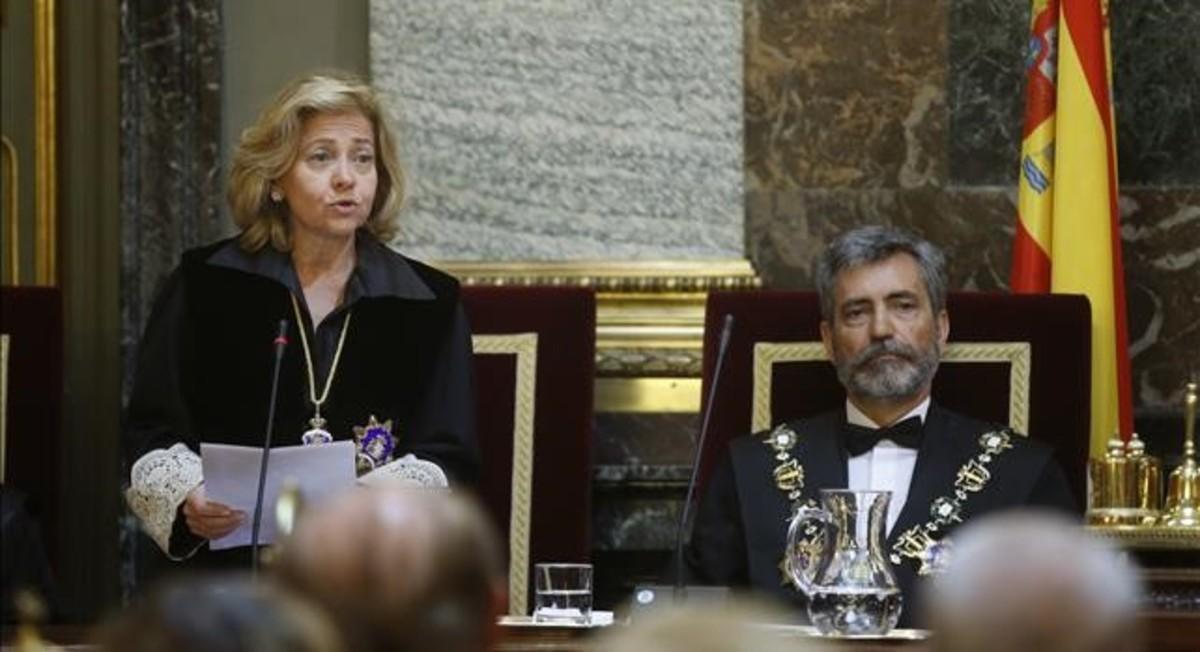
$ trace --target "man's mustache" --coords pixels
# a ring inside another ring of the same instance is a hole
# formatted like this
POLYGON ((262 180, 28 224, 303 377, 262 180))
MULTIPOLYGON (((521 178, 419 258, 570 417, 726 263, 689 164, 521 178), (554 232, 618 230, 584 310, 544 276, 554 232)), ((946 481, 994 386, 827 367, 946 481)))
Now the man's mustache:
POLYGON ((883 340, 870 344, 851 359, 850 364, 853 368, 858 368, 883 355, 891 355, 899 357, 911 363, 918 357, 917 349, 895 340, 883 340))

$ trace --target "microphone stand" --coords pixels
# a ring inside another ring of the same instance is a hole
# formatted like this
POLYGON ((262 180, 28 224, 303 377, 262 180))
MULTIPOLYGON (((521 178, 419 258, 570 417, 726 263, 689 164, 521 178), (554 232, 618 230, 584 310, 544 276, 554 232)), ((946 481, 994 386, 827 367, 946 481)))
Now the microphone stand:
POLYGON ((733 314, 725 314, 715 367, 697 440, 685 502, 682 509, 676 536, 675 551, 675 573, 673 591, 673 602, 677 605, 682 603, 684 594, 684 569, 683 540, 691 510, 694 492, 697 484, 698 474, 717 389, 723 368, 734 320, 733 314))
POLYGON ((259 540, 262 510, 272 437, 279 377, 284 350, 288 341, 286 335, 288 327, 288 322, 285 318, 279 321, 278 335, 273 341, 275 348, 275 356, 267 422, 259 472, 255 506, 252 523, 251 546, 251 554, 252 576, 257 579, 259 564, 259 540))

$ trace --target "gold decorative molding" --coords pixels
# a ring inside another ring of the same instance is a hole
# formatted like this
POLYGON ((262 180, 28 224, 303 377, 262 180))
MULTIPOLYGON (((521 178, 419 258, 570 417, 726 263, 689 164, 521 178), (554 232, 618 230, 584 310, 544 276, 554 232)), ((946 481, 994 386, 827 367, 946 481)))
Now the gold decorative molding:
POLYGON ((1088 525, 1087 531, 1099 537, 1114 541, 1127 549, 1158 550, 1200 550, 1200 530, 1185 528, 1175 528, 1159 526, 1109 525, 1088 525))
POLYGON ((471 261, 440 261, 436 266, 458 277, 463 284, 471 286, 540 286, 593 288, 597 297, 597 349, 684 349, 698 355, 703 343, 704 311, 708 291, 755 289, 763 285, 749 261, 737 259, 704 260, 618 261, 614 260, 477 262, 471 261))
POLYGON ((703 357, 700 348, 627 348, 607 347, 596 352, 596 373, 597 377, 622 378, 631 378, 652 376, 661 377, 701 377, 703 357))
POLYGON ((509 536, 509 614, 525 616, 528 612, 527 596, 530 549, 532 489, 537 352, 538 333, 502 335, 479 334, 472 337, 474 355, 516 355, 516 373, 513 426, 513 458, 512 463, 509 536))
POLYGON ((5 182, 9 191, 8 200, 4 208, 4 231, 7 241, 7 254, 9 270, 9 283, 13 285, 20 285, 20 234, 19 211, 19 183, 20 179, 19 160, 16 148, 7 137, 0 135, 0 162, 3 166, 5 182))
POLYGON ((739 259, 720 259, 716 260, 672 260, 638 261, 600 260, 555 261, 440 261, 435 266, 457 276, 465 285, 498 286, 572 286, 593 288, 598 292, 645 293, 685 293, 743 289, 760 287, 761 283, 748 261, 739 259))
POLYGON ((57 149, 56 30, 56 0, 35 0, 34 35, 35 146, 34 159, 35 203, 35 284, 52 286, 57 284, 57 149))
MULTIPOLYGON (((1029 415, 1029 390, 1032 361, 1031 345, 1027 342, 949 342, 941 358, 941 363, 1006 363, 1010 364, 1009 401, 1009 425, 1019 433, 1028 435, 1029 415)), ((796 362, 827 361, 823 345, 818 341, 798 342, 759 342, 755 344, 753 362, 752 419, 751 430, 755 432, 771 428, 771 412, 772 368, 777 363, 796 362)))

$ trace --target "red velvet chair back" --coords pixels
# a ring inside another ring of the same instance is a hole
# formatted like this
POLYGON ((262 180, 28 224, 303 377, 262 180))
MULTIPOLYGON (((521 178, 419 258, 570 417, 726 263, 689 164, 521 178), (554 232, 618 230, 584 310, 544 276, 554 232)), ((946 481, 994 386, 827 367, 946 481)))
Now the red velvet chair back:
POLYGON ((6 395, 4 409, 4 484, 24 492, 40 523, 48 554, 53 562, 56 545, 56 514, 59 491, 58 470, 63 399, 63 315, 61 290, 51 287, 6 287, 0 288, 0 333, 7 335, 6 395))
POLYGON ((466 287, 462 295, 474 336, 478 430, 483 464, 479 495, 509 547, 510 614, 528 615, 532 564, 543 562, 585 562, 590 560, 592 411, 595 359, 595 302, 592 290, 580 288, 466 287))
MULTIPOLYGON (((950 344, 935 378, 932 397, 942 406, 978 418, 1009 424, 1053 446, 1079 502, 1084 505, 1090 417, 1090 308, 1086 298, 1078 295, 1021 295, 951 292, 946 300, 950 319, 950 344)), ((833 368, 820 351, 820 309, 815 291, 710 292, 706 308, 703 380, 703 397, 708 396, 722 321, 727 313, 736 318, 712 416, 708 441, 701 465, 701 479, 705 479, 729 439, 755 430, 755 348, 759 359, 759 428, 841 407, 846 397, 833 368), (762 360, 781 359, 764 370, 762 360)))

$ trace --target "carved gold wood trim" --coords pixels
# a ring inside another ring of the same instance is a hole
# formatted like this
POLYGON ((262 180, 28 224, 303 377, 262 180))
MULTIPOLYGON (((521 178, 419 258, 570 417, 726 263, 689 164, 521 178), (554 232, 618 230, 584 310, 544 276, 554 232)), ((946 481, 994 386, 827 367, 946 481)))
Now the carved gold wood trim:
POLYGON ((639 293, 704 292, 711 290, 740 289, 760 286, 761 282, 754 273, 749 261, 737 259, 675 260, 639 261, 603 260, 552 261, 440 261, 435 266, 454 274, 466 285, 539 285, 593 287, 599 292, 635 292, 639 293))
POLYGON ((1100 525, 1089 525, 1086 530, 1096 536, 1114 541, 1125 548, 1134 549, 1179 550, 1200 550, 1200 530, 1185 528, 1174 528, 1159 526, 1143 526, 1121 525, 1114 526, 1100 525))
POLYGON ((9 283, 13 285, 20 285, 20 264, 19 183, 19 161, 16 148, 7 137, 0 135, 0 161, 3 165, 4 169, 5 182, 9 191, 8 200, 4 209, 4 231, 6 235, 8 246, 7 254, 9 270, 9 283))
POLYGON ((10 338, 9 334, 0 334, 0 485, 5 482, 7 432, 6 425, 7 419, 8 366, 10 338))
MULTIPOLYGON (((1029 391, 1032 353, 1029 342, 950 342, 943 353, 941 363, 1010 363, 1009 425, 1019 433, 1028 434, 1029 391)), ((772 366, 777 363, 827 360, 822 343, 818 341, 802 342, 757 342, 754 348, 752 404, 752 431, 760 431, 771 427, 771 412, 772 366)))
POLYGON ((753 289, 761 287, 762 283, 748 260, 706 260, 617 261, 613 260, 571 261, 513 261, 499 262, 443 261, 434 264, 459 278, 467 286, 560 286, 593 288, 597 294, 597 349, 681 349, 699 352, 702 347, 705 303, 708 291, 753 289))
POLYGON ((35 283, 42 285, 57 285, 57 194, 56 131, 57 127, 56 54, 56 0, 35 0, 34 46, 35 136, 34 168, 35 190, 35 283))
POLYGON ((536 373, 538 334, 532 333, 506 335, 472 335, 474 355, 516 355, 516 380, 515 384, 512 477, 509 535, 509 614, 522 616, 528 614, 527 599, 531 519, 536 373))

